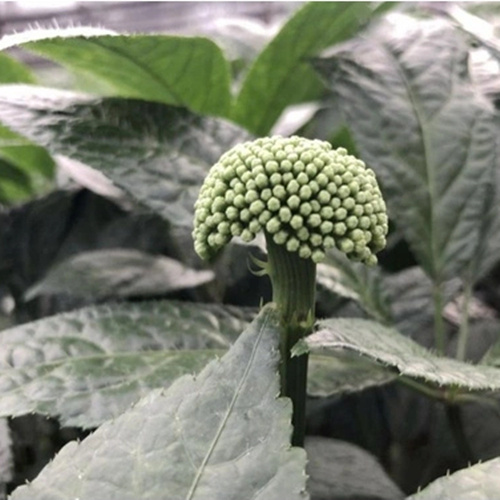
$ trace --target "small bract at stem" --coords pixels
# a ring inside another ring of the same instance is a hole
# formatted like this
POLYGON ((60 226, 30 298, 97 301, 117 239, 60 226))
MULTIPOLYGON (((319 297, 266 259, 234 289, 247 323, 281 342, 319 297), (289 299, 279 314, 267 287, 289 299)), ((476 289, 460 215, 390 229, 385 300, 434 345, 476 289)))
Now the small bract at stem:
POLYGON ((360 160, 350 155, 342 148, 334 150, 329 143, 295 136, 287 138, 277 136, 262 138, 236 146, 223 155, 211 169, 202 187, 196 204, 193 237, 196 252, 204 259, 213 259, 234 236, 250 243, 261 230, 265 234, 268 252, 268 261, 264 267, 272 282, 273 298, 281 314, 281 394, 291 398, 294 410, 293 421, 294 427, 293 444, 302 446, 304 438, 307 371, 307 355, 291 358, 290 351, 297 341, 311 332, 314 323, 316 264, 323 260, 328 249, 337 248, 351 259, 372 265, 377 262, 375 254, 385 246, 388 223, 385 204, 373 172, 360 160))

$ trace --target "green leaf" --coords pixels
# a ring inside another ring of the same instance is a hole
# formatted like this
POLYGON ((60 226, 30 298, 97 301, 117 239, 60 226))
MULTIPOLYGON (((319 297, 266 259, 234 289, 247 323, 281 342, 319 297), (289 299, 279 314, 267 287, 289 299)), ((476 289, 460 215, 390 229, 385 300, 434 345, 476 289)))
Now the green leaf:
POLYGON ((0 156, 6 160, 14 164, 19 168, 23 169, 25 173, 34 177, 38 176, 47 179, 52 179, 54 172, 54 162, 46 150, 29 142, 27 139, 0 125, 0 156))
POLYGON ((437 479, 422 491, 408 497, 407 500, 472 500, 491 500, 497 498, 500 490, 500 457, 483 463, 477 464, 466 469, 461 470, 451 475, 437 479))
POLYGON ((8 203, 25 200, 30 197, 33 193, 29 176, 10 162, 3 160, 0 156, 0 203, 8 203))
POLYGON ((4 53, 0 53, 0 84, 11 83, 35 83, 35 78, 28 67, 10 57, 4 53))
POLYGON ((328 355, 323 355, 319 353, 309 355, 307 389, 308 395, 315 397, 325 397, 340 394, 359 392, 371 387, 383 385, 392 381, 396 378, 395 374, 359 356, 339 353, 334 356, 328 355))
MULTIPOLYGON (((435 306, 433 298, 433 283, 420 267, 415 266, 387 276, 383 280, 382 288, 387 300, 391 307, 392 315, 394 319, 392 325, 401 333, 412 338, 422 345, 433 346, 435 341, 434 334, 434 318, 435 306)), ((462 286, 461 280, 455 278, 444 283, 442 287, 443 301, 446 304, 456 297, 462 286)))
MULTIPOLYGON (((499 208, 500 204, 500 168, 495 168, 495 180, 494 184, 496 188, 492 205, 490 212, 486 218, 491 224, 485 236, 486 246, 481 256, 478 273, 479 277, 486 277, 488 274, 500 260, 500 212, 499 208)), ((500 132, 500 115, 497 111, 495 118, 495 123, 497 134, 500 132)))
POLYGON ((392 25, 387 21, 374 32, 341 45, 324 58, 314 63, 336 97, 351 129, 362 157, 380 178, 389 210, 393 214, 421 265, 437 284, 461 271, 477 259, 485 245, 484 233, 492 192, 496 134, 493 128, 491 107, 471 83, 468 73, 468 43, 458 31, 442 21, 417 21, 397 15, 392 25))
POLYGON ((1 174, 0 187, 7 201, 21 201, 36 194, 41 194, 51 188, 54 174, 54 162, 46 150, 29 142, 24 138, 0 125, 0 161, 3 165, 1 174))
POLYGON ((368 20, 374 9, 370 3, 356 2, 310 2, 303 6, 287 23, 256 59, 245 78, 235 104, 232 116, 235 121, 257 135, 266 135, 287 105, 317 98, 321 95, 322 85, 306 59, 329 46, 349 38, 368 20))
POLYGON ((155 391, 114 421, 107 422, 82 442, 68 444, 31 484, 16 489, 11 500, 54 498, 53 491, 60 498, 123 500, 156 500, 160 498, 203 500, 222 498, 229 500, 253 499, 260 500, 305 499, 305 453, 303 449, 290 447, 291 407, 289 400, 276 398, 279 392, 278 366, 279 360, 278 338, 279 320, 273 308, 266 308, 241 336, 230 351, 221 359, 212 362, 196 377, 184 376, 168 389, 155 391))
POLYGON ((214 273, 209 270, 196 271, 187 267, 175 260, 167 257, 151 255, 137 250, 125 249, 110 249, 83 252, 60 263, 50 270, 44 278, 29 289, 25 296, 28 301, 40 295, 68 294, 80 297, 88 297, 97 300, 113 297, 117 298, 158 295, 182 289, 195 287, 208 282, 214 278, 214 273))
POLYGON ((192 227, 193 207, 200 187, 209 169, 225 151, 239 142, 248 139, 248 133, 220 119, 199 117, 184 109, 150 102, 110 98, 101 100, 87 95, 35 87, 15 86, 0 87, 0 121, 33 141, 47 148, 53 154, 60 154, 76 159, 100 171, 126 192, 145 205, 175 225, 192 227))
POLYGON ((300 343, 294 348, 294 352, 298 354, 308 350, 315 354, 319 354, 335 356, 340 352, 346 352, 358 354, 370 361, 402 376, 440 387, 444 386, 479 391, 496 390, 500 389, 500 370, 487 366, 475 366, 449 358, 439 357, 393 329, 369 320, 357 319, 337 318, 318 322, 319 330, 300 343))
POLYGON ((87 308, 39 320, 0 332, 1 357, 0 362, 0 416, 18 416, 32 412, 60 418, 63 424, 90 428, 119 415, 153 388, 165 387, 183 374, 196 372, 217 355, 224 352, 247 324, 247 318, 237 308, 170 301, 156 302, 128 303, 87 308))
POLYGON ((403 494, 386 474, 376 458, 365 450, 350 443, 318 436, 308 436, 305 445, 308 456, 307 472, 309 476, 308 485, 308 490, 313 499, 354 499, 403 500, 403 494))
POLYGON ((7 36, 2 39, 0 49, 17 45, 58 62, 71 69, 80 71, 94 76, 104 81, 113 91, 113 95, 147 100, 187 107, 197 112, 219 115, 226 115, 229 109, 231 97, 230 90, 230 68, 220 48, 211 40, 198 37, 185 37, 161 35, 118 35, 99 29, 79 27, 80 28, 39 30, 7 36))

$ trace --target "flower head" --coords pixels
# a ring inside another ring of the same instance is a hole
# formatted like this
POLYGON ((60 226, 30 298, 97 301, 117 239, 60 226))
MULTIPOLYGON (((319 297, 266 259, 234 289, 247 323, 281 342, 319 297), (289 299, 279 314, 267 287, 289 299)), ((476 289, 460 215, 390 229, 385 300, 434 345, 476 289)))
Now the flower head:
POLYGON ((262 230, 278 244, 306 259, 311 259, 317 263, 324 259, 326 250, 336 247, 352 259, 373 265, 377 261, 375 253, 385 247, 388 222, 385 204, 373 172, 360 160, 350 155, 342 148, 333 150, 329 143, 295 136, 287 138, 274 136, 240 144, 225 153, 209 171, 195 205, 194 238, 196 252, 204 259, 213 258, 235 235, 248 243, 262 230))

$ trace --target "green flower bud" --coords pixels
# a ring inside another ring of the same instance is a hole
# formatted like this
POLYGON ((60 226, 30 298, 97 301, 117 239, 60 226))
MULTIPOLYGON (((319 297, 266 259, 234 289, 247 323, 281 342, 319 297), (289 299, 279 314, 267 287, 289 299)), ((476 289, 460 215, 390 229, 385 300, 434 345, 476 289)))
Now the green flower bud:
POLYGON ((305 201, 310 199, 312 195, 312 191, 311 187, 307 185, 303 185, 300 189, 299 194, 300 198, 305 201))
POLYGON ((278 218, 274 217, 269 220, 266 225, 266 230, 269 234, 273 234, 277 233, 280 229, 281 227, 281 223, 278 218))
POLYGON ((295 230, 297 230, 303 227, 303 218, 299 215, 295 215, 291 218, 290 223, 290 227, 294 229, 295 230))
POLYGON ((323 242, 323 238, 320 234, 314 233, 315 234, 311 234, 309 241, 313 247, 319 247, 323 242))
POLYGON ((315 249, 312 253, 311 260, 312 258, 313 262, 318 263, 322 262, 325 258, 325 254, 323 251, 315 249))
POLYGON ((291 252, 295 252, 299 249, 300 245, 299 239, 291 237, 287 242, 286 245, 287 250, 291 252))
POLYGON ((272 218, 272 215, 270 211, 266 210, 264 210, 260 215, 258 219, 259 223, 263 225, 266 225, 268 221, 272 218))
POLYGON ((287 193, 285 187, 282 185, 276 185, 278 186, 274 186, 272 191, 274 196, 279 199, 282 200, 283 200, 287 197, 287 193))
POLYGON ((271 197, 268 201, 267 203, 267 207, 271 212, 275 212, 279 210, 281 206, 281 205, 280 201, 276 198, 275 197, 271 197))
POLYGON ((286 187, 287 192, 291 194, 295 194, 299 192, 300 187, 299 183, 295 180, 291 180, 286 187))
POLYGON ((303 244, 303 245, 300 246, 299 251, 299 256, 302 258, 306 259, 311 257, 312 256, 312 252, 308 245, 303 244))
POLYGON ((288 252, 297 252, 300 257, 318 262, 324 259, 325 251, 336 246, 352 258, 369 264, 377 261, 373 254, 384 246, 388 228, 386 209, 373 172, 343 149, 332 150, 330 143, 296 137, 284 138, 277 136, 259 139, 236 146, 226 153, 211 169, 200 190, 199 197, 195 205, 194 230, 195 249, 202 258, 212 258, 226 245, 232 236, 239 236, 245 241, 251 241, 259 231, 263 230, 272 237, 275 244, 285 246, 288 252))
POLYGON ((258 199, 250 204, 249 210, 252 214, 258 216, 265 209, 265 205, 266 206, 262 200, 258 199))
POLYGON ((300 209, 299 212, 302 216, 306 217, 312 213, 313 211, 313 209, 311 203, 305 202, 300 205, 300 209))

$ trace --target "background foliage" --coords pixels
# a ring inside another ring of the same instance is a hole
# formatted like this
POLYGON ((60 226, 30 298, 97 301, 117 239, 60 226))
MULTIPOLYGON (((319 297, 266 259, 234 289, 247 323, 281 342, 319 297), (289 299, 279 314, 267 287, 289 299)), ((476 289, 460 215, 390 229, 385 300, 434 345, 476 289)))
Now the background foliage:
POLYGON ((413 5, 320 2, 302 5, 254 55, 227 40, 163 35, 128 35, 92 28, 37 30, 0 39, 0 293, 1 302, 0 365, 0 496, 13 492, 11 498, 159 498, 168 492, 169 498, 295 498, 332 499, 363 497, 386 499, 490 498, 499 487, 499 267, 498 65, 500 42, 485 31, 486 21, 451 4, 430 9, 413 5), (392 221, 389 242, 377 268, 364 268, 333 251, 318 269, 317 331, 294 349, 310 351, 307 452, 289 446, 291 404, 278 396, 276 335, 278 327, 272 306, 259 307, 270 298, 269 284, 248 270, 249 254, 262 258, 262 247, 234 241, 211 267, 195 256, 191 240, 193 204, 207 171, 225 150, 248 138, 283 131, 329 140, 358 154, 377 173, 392 221), (44 86, 40 78, 11 56, 12 49, 30 51, 86 77, 89 93, 44 86), (29 486, 15 487, 37 477, 29 486))

